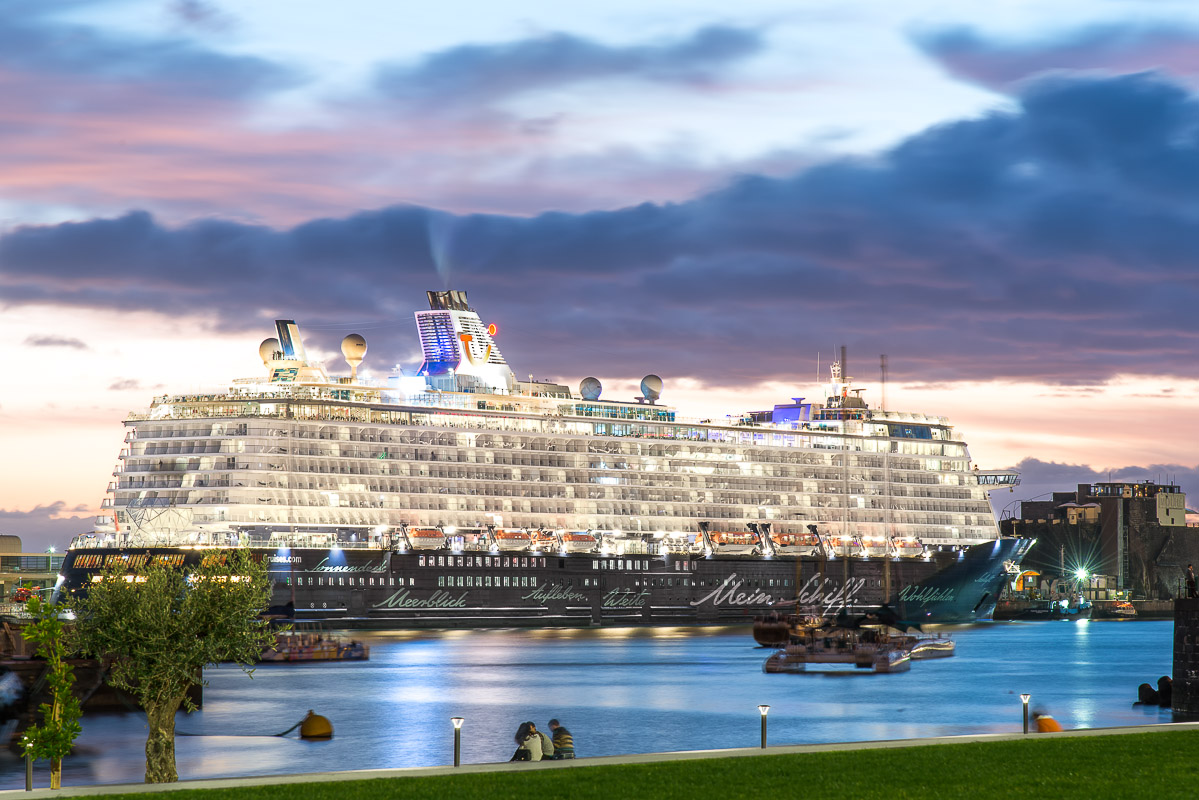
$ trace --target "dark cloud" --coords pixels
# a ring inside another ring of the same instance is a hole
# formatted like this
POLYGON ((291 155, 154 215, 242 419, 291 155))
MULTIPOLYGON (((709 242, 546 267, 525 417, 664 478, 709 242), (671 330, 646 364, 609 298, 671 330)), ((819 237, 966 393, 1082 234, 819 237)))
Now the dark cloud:
POLYGON ((1051 492, 1074 492, 1078 485, 1111 482, 1139 482, 1150 481, 1160 484, 1174 484, 1180 486, 1187 497, 1187 508, 1199 508, 1199 467, 1173 464, 1115 467, 1097 470, 1084 465, 1047 462, 1034 458, 1026 458, 1016 465, 1021 474, 1021 484, 1012 491, 1003 490, 992 493, 992 502, 1001 516, 1016 516, 1019 512, 1019 501, 1046 500, 1051 492))
POLYGON ((916 34, 915 41, 921 49, 940 63, 955 77, 1001 91, 1009 91, 1021 81, 1052 70, 1102 70, 1112 73, 1127 73, 1158 69, 1182 76, 1199 75, 1199 31, 1176 25, 1124 23, 1088 26, 1036 41, 1006 41, 987 36, 966 26, 916 34))
POLYGON ((167 7, 167 11, 171 18, 186 26, 208 32, 225 32, 231 30, 234 26, 233 18, 214 3, 203 0, 173 0, 167 7))
POLYGON ((139 390, 142 388, 140 382, 136 379, 121 379, 113 382, 108 388, 111 391, 116 391, 139 390))
POLYGON ((844 341, 857 354, 887 353, 896 380, 1028 379, 1090 385, 1119 374, 1199 376, 1193 345, 1199 336, 1199 106, 1187 90, 1156 75, 1110 77, 1054 78, 1027 86, 1016 109, 931 128, 873 159, 829 161, 784 179, 749 175, 688 202, 528 217, 449 214, 415 206, 398 206, 279 230, 211 219, 169 229, 144 212, 53 226, 26 226, 0 238, 0 288, 9 303, 48 303, 189 315, 202 308, 226 329, 264 331, 273 314, 318 324, 343 319, 372 324, 372 357, 385 364, 411 360, 416 343, 410 316, 428 288, 466 288, 484 317, 501 325, 503 350, 519 373, 637 377, 648 372, 729 384, 807 375, 817 352, 844 341))
POLYGON ((728 65, 761 51, 765 42, 758 31, 717 25, 701 28, 685 39, 616 47, 565 33, 553 33, 509 43, 463 45, 434 53, 416 64, 388 64, 377 69, 374 86, 383 94, 395 100, 437 108, 471 108, 526 91, 601 79, 628 78, 693 86, 709 86, 728 65))
POLYGON ((0 509, 0 534, 21 536, 23 552, 43 552, 48 547, 53 546, 60 552, 64 550, 75 535, 88 532, 93 528, 94 515, 88 514, 85 506, 68 507, 63 501, 57 501, 46 506, 39 505, 28 511, 0 509))
POLYGON ((30 335, 24 341, 25 345, 33 347, 65 347, 74 349, 85 350, 89 349, 86 343, 76 338, 53 335, 30 335))
POLYGON ((292 69, 261 58, 220 53, 183 38, 144 38, 62 21, 47 15, 6 13, 0 16, 0 71, 5 74, 5 99, 9 108, 39 106, 57 113, 126 109, 142 113, 152 106, 179 107, 211 100, 247 99, 296 85, 304 79, 292 69))

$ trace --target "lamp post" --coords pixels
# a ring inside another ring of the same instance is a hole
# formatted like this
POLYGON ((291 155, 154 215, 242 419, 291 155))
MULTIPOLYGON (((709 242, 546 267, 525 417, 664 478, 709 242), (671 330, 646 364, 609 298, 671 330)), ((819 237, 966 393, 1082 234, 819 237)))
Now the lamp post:
POLYGON ((761 716, 761 748, 765 749, 767 745, 767 715, 771 705, 761 704, 757 706, 761 716))
POLYGON ((1031 695, 1026 693, 1020 695, 1023 707, 1023 733, 1026 734, 1029 732, 1029 719, 1028 715, 1029 711, 1029 702, 1031 695))
POLYGON ((463 717, 454 717, 451 719, 454 729, 454 760, 453 767, 460 767, 461 743, 461 727, 464 721, 463 717))

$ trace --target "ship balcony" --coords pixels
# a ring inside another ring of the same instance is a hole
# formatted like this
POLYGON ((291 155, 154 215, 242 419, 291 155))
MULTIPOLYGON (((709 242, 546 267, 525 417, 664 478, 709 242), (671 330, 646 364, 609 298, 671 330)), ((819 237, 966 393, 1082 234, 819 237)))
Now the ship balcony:
POLYGON ((111 509, 115 507, 113 498, 104 498, 101 502, 100 507, 103 509, 111 509))

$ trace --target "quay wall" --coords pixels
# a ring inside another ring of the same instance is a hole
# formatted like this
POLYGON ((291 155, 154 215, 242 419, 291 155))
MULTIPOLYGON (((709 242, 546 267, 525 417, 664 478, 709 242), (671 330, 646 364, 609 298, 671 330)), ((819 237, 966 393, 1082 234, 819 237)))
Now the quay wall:
POLYGON ((1199 599, 1181 598, 1174 602, 1174 636, 1172 690, 1172 710, 1176 713, 1199 717, 1199 599))

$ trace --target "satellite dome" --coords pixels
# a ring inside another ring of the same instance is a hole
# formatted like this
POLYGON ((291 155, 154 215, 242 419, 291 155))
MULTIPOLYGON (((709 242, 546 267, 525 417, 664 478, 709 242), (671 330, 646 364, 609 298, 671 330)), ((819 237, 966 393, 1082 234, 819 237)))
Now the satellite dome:
POLYGON ((581 382, 579 388, 579 392, 582 398, 586 400, 595 400, 599 399, 602 389, 602 384, 597 378, 591 377, 586 377, 581 382))
POLYGON ((265 366, 272 359, 274 354, 282 349, 280 341, 276 338, 271 337, 264 340, 260 345, 258 352, 265 366))
POLYGON ((643 397, 650 402, 657 400, 660 396, 663 384, 661 378, 653 373, 644 377, 640 385, 643 397))
POLYGON ((351 378, 355 378, 357 369, 362 362, 367 350, 367 344, 365 338, 358 334, 349 334, 343 338, 341 345, 341 351, 347 363, 351 368, 351 378))

